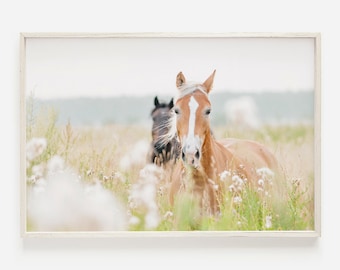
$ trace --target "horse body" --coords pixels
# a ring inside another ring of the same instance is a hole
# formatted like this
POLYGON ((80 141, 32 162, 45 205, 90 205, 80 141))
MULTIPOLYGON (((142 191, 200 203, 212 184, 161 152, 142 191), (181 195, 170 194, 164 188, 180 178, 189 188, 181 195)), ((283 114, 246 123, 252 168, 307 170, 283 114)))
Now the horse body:
POLYGON ((181 151, 182 162, 178 163, 172 178, 172 185, 170 191, 170 200, 173 204, 176 194, 183 189, 191 191, 202 207, 204 195, 208 197, 209 210, 213 213, 217 213, 222 199, 223 189, 224 186, 220 176, 222 172, 227 171, 233 175, 237 175, 250 183, 256 181, 256 170, 263 167, 266 167, 273 170, 277 168, 277 162, 273 154, 262 145, 254 141, 230 138, 221 140, 217 140, 213 137, 210 129, 209 116, 211 110, 211 106, 208 95, 212 87, 215 71, 203 84, 185 85, 186 80, 181 72, 177 77, 177 86, 179 90, 179 96, 174 107, 175 115, 174 123, 178 137, 182 146, 181 151))

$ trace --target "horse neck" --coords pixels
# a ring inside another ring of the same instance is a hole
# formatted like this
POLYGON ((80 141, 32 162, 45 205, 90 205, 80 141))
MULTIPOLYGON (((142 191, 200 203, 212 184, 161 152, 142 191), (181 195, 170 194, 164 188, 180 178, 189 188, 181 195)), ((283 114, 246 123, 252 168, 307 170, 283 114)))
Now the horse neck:
POLYGON ((207 177, 213 180, 217 179, 219 174, 223 171, 232 169, 232 165, 234 158, 232 153, 218 141, 214 138, 210 132, 206 136, 202 148, 202 155, 201 164, 203 169, 206 173, 207 177))
POLYGON ((215 178, 217 173, 216 169, 216 155, 219 155, 218 151, 219 151, 217 143, 213 136, 212 136, 210 132, 208 132, 205 137, 205 139, 202 146, 202 153, 201 162, 202 168, 205 172, 208 178, 213 179, 215 178))

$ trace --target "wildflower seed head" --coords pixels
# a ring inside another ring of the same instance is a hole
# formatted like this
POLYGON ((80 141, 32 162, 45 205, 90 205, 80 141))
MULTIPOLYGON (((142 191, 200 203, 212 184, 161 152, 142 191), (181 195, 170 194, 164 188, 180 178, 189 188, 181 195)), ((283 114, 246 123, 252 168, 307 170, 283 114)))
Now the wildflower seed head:
POLYGON ((56 155, 49 160, 47 164, 47 168, 48 174, 51 174, 60 172, 64 170, 65 168, 65 164, 64 160, 60 156, 56 155))
POLYGON ((34 176, 38 179, 42 177, 43 177, 44 173, 44 166, 41 164, 37 165, 36 165, 32 167, 32 176, 34 176))
POLYGON ((301 178, 293 178, 292 181, 293 186, 297 187, 301 185, 300 184, 302 180, 301 178))
POLYGON ((32 161, 34 160, 42 154, 45 150, 47 146, 47 140, 44 138, 32 138, 26 145, 26 158, 28 161, 32 161))
POLYGON ((169 219, 173 217, 173 212, 169 211, 168 211, 164 214, 163 218, 166 220, 169 219))
POLYGON ((226 170, 223 171, 223 172, 219 174, 219 177, 222 182, 224 182, 228 179, 227 178, 231 176, 231 172, 226 170))
POLYGON ((149 230, 156 229, 160 221, 160 217, 159 216, 158 211, 150 211, 146 214, 145 219, 145 228, 149 230))
POLYGON ((240 205, 242 202, 242 198, 239 196, 235 196, 233 199, 233 203, 237 205, 240 205))
POLYGON ((236 192, 236 189, 234 185, 232 183, 229 187, 229 191, 232 192, 236 192))
MULTIPOLYGON (((233 188, 236 190, 234 191, 241 192, 243 190, 244 182, 244 180, 238 175, 236 174, 232 176, 233 188)), ((229 189, 230 191, 230 186, 229 189)))
POLYGON ((272 180, 273 180, 274 176, 275 175, 273 171, 266 167, 264 167, 257 169, 256 172, 258 176, 262 179, 266 181, 268 181, 269 184, 272 180))
POLYGON ((265 186, 264 185, 264 180, 263 179, 259 179, 258 181, 258 185, 261 187, 265 186))
POLYGON ((90 176, 95 172, 91 169, 90 169, 86 171, 86 175, 89 176, 90 176))
POLYGON ((47 175, 46 181, 37 183, 28 191, 27 204, 27 214, 36 230, 41 231, 63 231, 66 227, 68 230, 87 231, 97 230, 102 231, 125 230, 127 223, 125 208, 111 191, 106 189, 98 183, 91 185, 84 183, 84 181, 79 181, 78 175, 69 171, 64 171, 47 175), (39 189, 35 189, 36 184, 39 189))
POLYGON ((265 219, 265 227, 268 229, 272 227, 272 216, 266 216, 265 219))
POLYGON ((128 222, 130 225, 136 225, 140 224, 141 220, 137 217, 135 216, 131 216, 128 222))

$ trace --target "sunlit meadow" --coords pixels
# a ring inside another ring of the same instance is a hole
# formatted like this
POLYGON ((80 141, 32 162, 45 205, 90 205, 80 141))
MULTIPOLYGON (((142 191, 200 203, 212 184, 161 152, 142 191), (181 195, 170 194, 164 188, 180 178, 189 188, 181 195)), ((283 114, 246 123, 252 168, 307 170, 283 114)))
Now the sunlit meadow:
POLYGON ((231 137, 254 139, 268 146, 278 158, 283 174, 280 178, 267 168, 258 168, 257 172, 258 176, 256 189, 250 188, 247 182, 227 171, 220 173, 220 179, 226 190, 219 216, 202 215, 189 194, 184 194, 178 197, 172 207, 168 202, 169 180, 167 170, 148 163, 147 156, 151 140, 151 131, 149 127, 136 125, 107 125, 96 127, 83 127, 73 126, 71 122, 63 126, 57 125, 58 114, 52 108, 40 108, 37 112, 33 101, 28 99, 26 121, 26 176, 27 196, 27 231, 178 231, 206 230, 215 231, 273 231, 314 230, 314 139, 313 126, 307 124, 255 126, 240 128, 230 125, 213 127, 216 138, 231 137))

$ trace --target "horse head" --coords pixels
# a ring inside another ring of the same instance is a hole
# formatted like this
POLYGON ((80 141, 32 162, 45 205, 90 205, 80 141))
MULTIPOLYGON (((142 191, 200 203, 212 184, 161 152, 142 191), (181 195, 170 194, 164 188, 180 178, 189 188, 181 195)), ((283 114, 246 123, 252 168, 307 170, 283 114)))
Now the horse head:
POLYGON ((172 115, 172 110, 174 106, 173 97, 169 103, 164 102, 160 102, 157 96, 154 99, 154 108, 151 113, 152 118, 153 122, 152 129, 152 145, 151 162, 158 164, 165 163, 170 160, 177 158, 179 151, 179 145, 177 139, 169 136, 170 131, 171 127, 172 115))
POLYGON ((211 135, 210 122, 209 117, 211 110, 211 104, 208 95, 211 91, 215 74, 215 70, 202 84, 193 84, 187 83, 182 71, 177 76, 176 81, 176 85, 179 91, 177 100, 174 108, 176 129, 178 137, 182 145, 182 159, 185 164, 197 168, 200 166, 200 162, 202 155, 202 147, 205 142, 205 138, 211 135))

